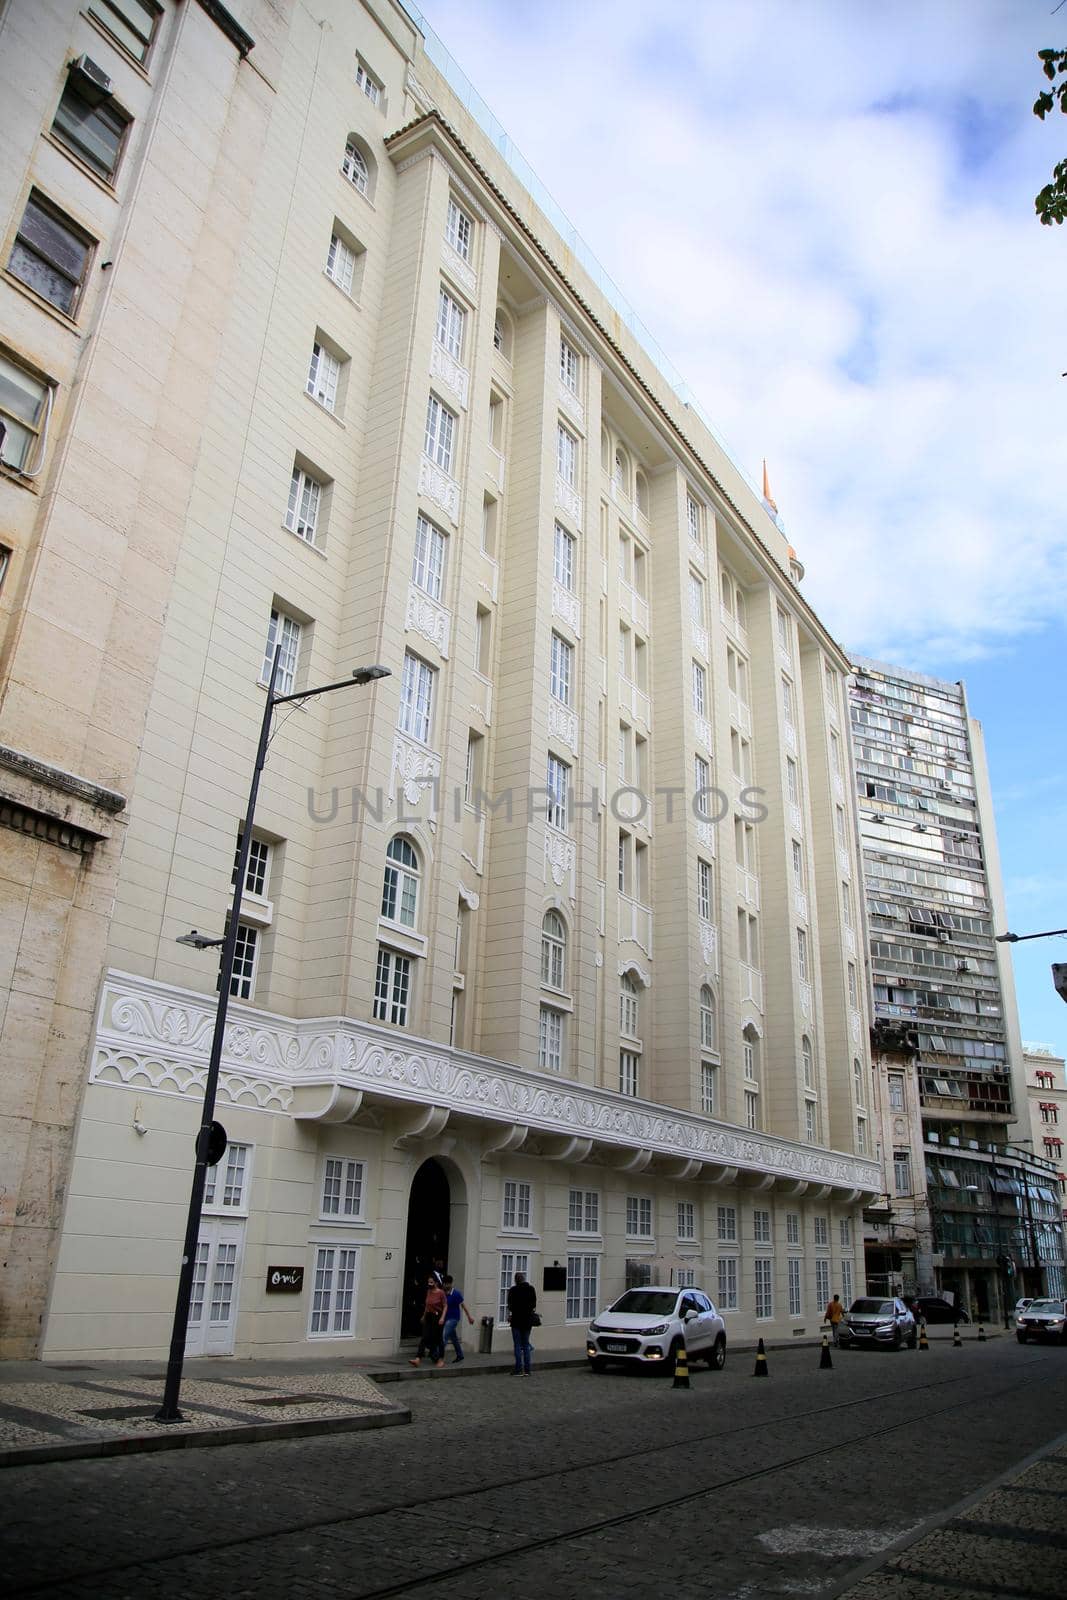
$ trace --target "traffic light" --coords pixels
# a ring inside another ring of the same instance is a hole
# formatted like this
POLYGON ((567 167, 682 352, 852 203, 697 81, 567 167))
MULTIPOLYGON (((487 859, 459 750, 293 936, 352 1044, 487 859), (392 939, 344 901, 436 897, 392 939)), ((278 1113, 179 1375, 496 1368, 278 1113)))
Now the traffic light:
POLYGON ((1067 1003, 1067 963, 1053 963, 1051 968, 1054 985, 1061 998, 1067 1003))

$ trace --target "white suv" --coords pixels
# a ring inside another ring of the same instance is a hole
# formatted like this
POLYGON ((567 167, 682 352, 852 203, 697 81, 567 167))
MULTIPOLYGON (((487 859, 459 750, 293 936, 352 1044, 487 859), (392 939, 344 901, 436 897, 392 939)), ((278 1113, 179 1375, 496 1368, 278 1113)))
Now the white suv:
POLYGON ((628 1290, 591 1323, 587 1339, 587 1354, 593 1371, 603 1371, 611 1361, 649 1366, 662 1365, 673 1371, 677 1350, 684 1344, 689 1359, 704 1359, 713 1370, 721 1370, 726 1360, 726 1337, 724 1321, 704 1292, 693 1287, 647 1286, 628 1290))

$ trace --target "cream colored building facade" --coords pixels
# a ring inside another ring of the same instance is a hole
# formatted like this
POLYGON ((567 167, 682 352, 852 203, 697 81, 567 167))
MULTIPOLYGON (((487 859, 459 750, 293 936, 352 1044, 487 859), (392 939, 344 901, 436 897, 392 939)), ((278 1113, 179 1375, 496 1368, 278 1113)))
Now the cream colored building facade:
POLYGON ((1046 1044, 1024 1043, 1022 1055, 1025 1076, 1030 1128, 1030 1142, 1036 1155, 1051 1163, 1056 1168, 1056 1180, 1064 1216, 1067 1221, 1067 1166, 1064 1161, 1064 1138, 1067 1133, 1067 1066, 1063 1057, 1046 1044))
MULTIPOLYGON (((107 701, 110 758, 86 742, 76 669, 57 734, 43 715, 4 725, 9 744, 106 789, 116 824, 90 850, 113 896, 78 967, 83 1004, 67 1044, 77 1122, 41 1351, 47 1356, 159 1356, 167 1346, 215 996, 216 958, 174 942, 191 927, 222 934, 272 651, 281 646, 282 689, 313 688, 380 660, 391 677, 279 712, 256 814, 217 1110, 231 1143, 208 1188, 188 1349, 223 1354, 384 1353, 414 1328, 419 1275, 442 1258, 477 1314, 501 1318, 504 1287, 523 1268, 540 1290, 544 1347, 580 1344, 589 1315, 632 1281, 696 1282, 723 1308, 731 1338, 814 1333, 829 1294, 863 1288, 862 1205, 885 1189, 870 1130, 868 1025, 843 654, 805 602, 779 521, 675 392, 435 65, 442 52, 392 0, 325 0, 319 12, 260 0, 233 7, 168 1, 155 10, 145 63, 113 62, 101 24, 70 3, 21 47, 56 98, 71 54, 85 52, 146 109, 132 105, 106 273, 84 290, 97 352, 125 340, 127 366, 98 370, 72 341, 69 368, 4 334, 13 356, 54 379, 53 428, 37 489, 12 482, 30 546, 65 545, 54 510, 69 500, 75 530, 120 521, 125 547, 157 541, 111 574, 111 632, 69 583, 66 629, 81 621, 103 672, 130 671, 130 695, 107 701), (127 392, 145 432, 127 472, 132 503, 112 515, 112 472, 76 472, 66 452, 79 420, 98 451, 127 392), (160 332, 140 306, 157 294, 171 318, 160 332), (566 1289, 542 1287, 551 1266, 564 1268, 566 1289)), ((8 238, 36 185, 48 206, 74 208, 47 161, 63 171, 42 89, 8 238)), ((8 599, 28 703, 47 674, 16 637, 49 575, 31 559, 8 599)), ((7 280, 27 319, 56 316, 7 280)))

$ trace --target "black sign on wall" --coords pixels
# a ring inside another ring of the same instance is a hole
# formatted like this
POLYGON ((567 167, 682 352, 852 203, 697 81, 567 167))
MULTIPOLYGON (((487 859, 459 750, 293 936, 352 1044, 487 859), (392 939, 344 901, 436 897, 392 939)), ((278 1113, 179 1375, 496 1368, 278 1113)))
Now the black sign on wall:
POLYGON ((567 1278, 567 1270, 565 1266, 554 1265, 543 1267, 543 1281, 542 1286, 543 1292, 562 1292, 566 1290, 567 1278))
POLYGON ((298 1293, 302 1291, 304 1272, 303 1266, 268 1266, 266 1289, 267 1293, 298 1293))

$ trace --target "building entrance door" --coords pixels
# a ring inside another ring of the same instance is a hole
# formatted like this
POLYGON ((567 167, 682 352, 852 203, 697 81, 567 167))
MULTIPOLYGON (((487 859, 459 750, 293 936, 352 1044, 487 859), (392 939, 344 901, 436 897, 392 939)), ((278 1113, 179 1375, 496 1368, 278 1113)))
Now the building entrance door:
POLYGON ((442 1263, 442 1271, 448 1267, 451 1202, 452 1198, 448 1177, 439 1163, 432 1158, 425 1161, 417 1170, 412 1181, 406 1239, 401 1334, 402 1338, 417 1337, 420 1331, 427 1280, 436 1263, 442 1263))
POLYGON ((243 1252, 244 1222, 220 1218, 202 1220, 197 1249, 185 1350, 186 1356, 207 1355, 229 1355, 233 1351, 240 1269, 243 1252))

